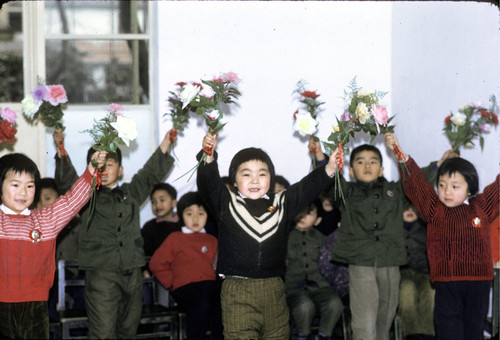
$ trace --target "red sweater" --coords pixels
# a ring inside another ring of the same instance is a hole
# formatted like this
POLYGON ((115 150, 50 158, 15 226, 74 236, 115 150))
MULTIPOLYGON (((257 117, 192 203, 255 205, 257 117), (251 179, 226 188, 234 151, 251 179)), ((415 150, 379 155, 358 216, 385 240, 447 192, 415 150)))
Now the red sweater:
POLYGON ((499 212, 499 175, 497 175, 496 180, 485 188, 482 194, 477 194, 469 200, 469 204, 463 204, 457 207, 451 208, 446 207, 439 199, 433 187, 427 183, 422 172, 413 159, 409 158, 406 163, 409 169, 410 175, 404 174, 404 189, 406 194, 427 222, 427 251, 430 269, 430 277, 432 281, 469 281, 492 280, 494 276, 492 261, 492 255, 490 233, 491 224, 499 212), (481 219, 479 228, 473 221, 477 218, 481 219))
POLYGON ((85 172, 66 194, 61 196, 52 205, 39 209, 32 210, 30 216, 6 214, 0 210, 0 302, 10 302, 44 301, 48 300, 48 293, 53 283, 55 268, 55 254, 56 238, 58 234, 88 201, 92 176, 87 169, 85 172), (35 228, 42 234, 39 242, 34 242, 30 236, 35 228))
POLYGON ((172 232, 165 240, 160 247, 156 250, 151 259, 149 265, 151 270, 165 288, 173 287, 173 290, 190 283, 211 280, 215 280, 215 272, 213 266, 217 251, 217 239, 211 235, 204 233, 194 233, 172 232))

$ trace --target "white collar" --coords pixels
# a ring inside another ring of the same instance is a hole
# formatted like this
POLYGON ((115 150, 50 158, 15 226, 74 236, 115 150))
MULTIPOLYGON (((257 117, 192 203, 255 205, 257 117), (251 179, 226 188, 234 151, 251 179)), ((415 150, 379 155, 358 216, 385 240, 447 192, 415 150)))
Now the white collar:
MULTIPOLYGON (((187 234, 191 234, 194 233, 194 232, 185 226, 184 226, 181 228, 183 233, 187 234)), ((206 232, 205 228, 203 228, 197 233, 206 233, 206 232)))
POLYGON ((20 215, 29 216, 31 213, 29 209, 27 208, 26 208, 22 211, 19 213, 17 213, 3 204, 2 205, 1 203, 0 208, 5 214, 12 215, 20 215))
MULTIPOLYGON (((259 198, 261 199, 270 199, 270 197, 266 194, 265 194, 261 197, 259 198)), ((238 191, 238 195, 244 199, 247 198, 247 197, 243 195, 240 191, 238 191)))

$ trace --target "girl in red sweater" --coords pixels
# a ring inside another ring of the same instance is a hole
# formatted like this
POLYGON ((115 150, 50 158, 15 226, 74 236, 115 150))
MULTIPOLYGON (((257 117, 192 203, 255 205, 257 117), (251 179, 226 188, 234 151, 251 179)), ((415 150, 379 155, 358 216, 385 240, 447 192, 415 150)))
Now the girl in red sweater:
POLYGON ((220 307, 220 282, 216 280, 215 269, 217 254, 217 239, 213 236, 206 233, 204 228, 206 224, 208 215, 204 204, 197 192, 190 192, 181 197, 177 205, 178 215, 183 226, 181 232, 174 232, 169 235, 153 255, 149 264, 150 269, 157 278, 166 289, 172 288, 172 294, 180 309, 186 313, 186 334, 188 339, 204 339, 207 331, 211 325, 212 339, 222 339, 222 323, 220 307))
MULTIPOLYGON (((432 186, 427 183, 421 171, 412 158, 403 154, 410 174, 400 174, 404 181, 404 192, 427 222, 427 252, 430 269, 430 277, 435 285, 434 323, 436 330, 436 339, 465 340, 482 340, 485 320, 487 316, 491 283, 494 275, 493 271, 490 232, 491 225, 499 212, 499 174, 492 184, 488 185, 481 194, 477 194, 479 188, 477 171, 471 163, 459 157, 445 160, 439 167, 437 181, 437 194, 432 186)), ((401 150, 397 138, 391 134, 386 134, 386 144, 392 151, 395 145, 401 150)))
MULTIPOLYGON (((88 201, 91 180, 94 169, 90 162, 85 172, 67 193, 56 200, 53 204, 39 209, 29 210, 34 200, 36 183, 40 176, 36 164, 24 154, 14 153, 0 157, 0 193, 1 197, 0 216, 0 337, 22 339, 49 339, 48 294, 53 282, 55 267, 55 249, 57 235, 88 201)), ((106 152, 95 152, 92 158, 97 160, 99 165, 103 165, 106 157, 106 152)))

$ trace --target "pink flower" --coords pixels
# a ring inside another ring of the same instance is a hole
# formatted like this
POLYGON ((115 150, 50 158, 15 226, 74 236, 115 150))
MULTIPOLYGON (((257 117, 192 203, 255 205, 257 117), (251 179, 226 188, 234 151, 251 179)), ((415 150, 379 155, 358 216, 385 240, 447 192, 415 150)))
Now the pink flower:
POLYGON ((340 116, 340 121, 348 121, 350 120, 350 116, 349 111, 347 111, 340 116))
POLYGON ((47 99, 50 103, 51 105, 56 106, 61 103, 65 103, 68 101, 64 87, 61 85, 49 85, 48 88, 47 99))
POLYGON ((3 120, 6 120, 12 124, 15 124, 17 117, 16 113, 11 109, 7 107, 1 110, 0 111, 0 115, 3 120))
POLYGON ((222 75, 222 79, 227 82, 231 82, 232 84, 237 85, 240 81, 240 80, 237 75, 233 72, 227 72, 222 75))
POLYGON ((388 117, 388 113, 386 108, 382 106, 373 104, 371 108, 372 109, 372 113, 374 117, 376 124, 381 125, 387 125, 388 117))
POLYGON ((123 110, 122 106, 120 104, 112 103, 110 104, 109 104, 107 109, 109 109, 107 110, 111 112, 115 112, 122 111, 123 110))
POLYGON ((490 126, 487 124, 482 124, 484 125, 480 125, 480 130, 485 133, 489 133, 490 131, 490 126))

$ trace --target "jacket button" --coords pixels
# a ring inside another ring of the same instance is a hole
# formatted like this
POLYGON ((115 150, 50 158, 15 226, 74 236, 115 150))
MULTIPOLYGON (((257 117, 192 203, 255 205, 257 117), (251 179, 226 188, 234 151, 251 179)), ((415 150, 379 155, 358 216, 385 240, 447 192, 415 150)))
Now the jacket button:
POLYGON ((373 228, 377 229, 379 226, 379 224, 378 223, 374 223, 373 228))
POLYGON ((375 236, 374 240, 375 238, 375 241, 377 241, 379 240, 379 236, 375 236))
POLYGON ((379 211, 378 208, 374 208, 374 212, 376 215, 379 211))
POLYGON ((374 197, 376 199, 377 199, 381 196, 379 194, 375 194, 374 197))
POLYGON ((123 247, 123 242, 120 241, 119 244, 120 247, 123 247))
POLYGON ((121 232, 122 228, 121 230, 121 227, 118 227, 117 230, 119 232, 121 232))
POLYGON ((120 218, 123 216, 122 212, 120 212, 116 215, 120 218))

